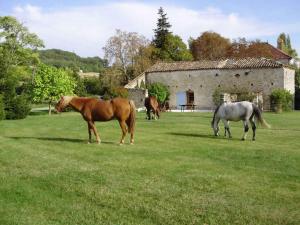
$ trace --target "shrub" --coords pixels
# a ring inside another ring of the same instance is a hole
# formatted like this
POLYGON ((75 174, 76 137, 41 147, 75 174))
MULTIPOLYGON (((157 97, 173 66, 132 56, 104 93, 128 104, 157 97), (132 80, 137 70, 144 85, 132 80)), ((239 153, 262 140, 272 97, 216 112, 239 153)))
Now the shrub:
POLYGON ((3 120, 5 117, 4 104, 3 99, 1 94, 0 97, 0 120, 3 120))
POLYGON ((212 96, 214 104, 216 105, 214 106, 219 106, 223 101, 221 98, 221 96, 223 93, 220 88, 219 88, 215 89, 215 90, 212 96))
POLYGON ((159 103, 164 103, 167 99, 168 101, 170 93, 168 89, 164 84, 160 83, 152 83, 154 84, 150 84, 148 88, 148 92, 150 96, 155 96, 157 99, 159 103))
POLYGON ((244 92, 242 93, 238 93, 237 96, 237 101, 247 101, 252 102, 256 97, 256 95, 252 93, 248 92, 244 92))
POLYGON ((288 91, 284 89, 276 89, 274 90, 273 90, 270 96, 271 103, 271 107, 273 110, 278 112, 291 110, 292 108, 293 99, 293 95, 288 91))
POLYGON ((30 103, 26 95, 17 95, 9 100, 6 104, 6 114, 5 112, 6 119, 22 119, 26 117, 29 113, 31 109, 30 103))

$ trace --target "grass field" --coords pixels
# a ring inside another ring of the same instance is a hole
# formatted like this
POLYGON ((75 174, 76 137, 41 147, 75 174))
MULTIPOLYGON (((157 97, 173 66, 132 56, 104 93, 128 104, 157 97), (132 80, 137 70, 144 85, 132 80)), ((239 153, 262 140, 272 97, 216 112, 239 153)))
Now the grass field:
MULTIPOLYGON (((70 112, 59 115, 40 115, 30 116, 23 120, 13 121, 0 121, 0 224, 6 225, 67 224, 194 224, 265 224, 300 224, 300 111, 281 114, 265 113, 265 119, 272 125, 271 129, 258 128, 256 141, 240 141, 243 130, 241 123, 231 123, 233 138, 229 140, 222 137, 215 138, 210 127, 211 113, 164 113, 160 121, 147 121, 143 113, 138 114, 135 145, 131 146, 127 137, 125 146, 118 146, 121 131, 116 121, 96 124, 102 140, 101 144, 87 144, 87 127, 79 114, 70 112)), ((251 131, 247 138, 251 139, 251 131)))

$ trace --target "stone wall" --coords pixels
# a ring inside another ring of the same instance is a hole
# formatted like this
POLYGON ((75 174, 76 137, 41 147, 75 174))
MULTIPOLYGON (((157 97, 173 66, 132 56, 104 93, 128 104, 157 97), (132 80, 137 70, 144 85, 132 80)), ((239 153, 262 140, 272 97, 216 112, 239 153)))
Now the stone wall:
POLYGON ((144 107, 144 101, 147 94, 147 90, 143 89, 127 89, 128 91, 128 99, 133 100, 137 109, 138 108, 144 107))
POLYGON ((263 99, 263 106, 265 110, 270 109, 270 103, 269 96, 274 88, 285 88, 294 93, 294 70, 284 67, 280 68, 260 68, 254 69, 215 69, 203 70, 183 71, 161 72, 146 73, 146 83, 160 82, 168 86, 170 93, 170 99, 169 103, 171 108, 177 108, 176 93, 190 90, 194 92, 194 103, 197 109, 215 109, 212 96, 215 90, 219 88, 223 91, 229 93, 239 93, 243 92, 262 93, 263 99))

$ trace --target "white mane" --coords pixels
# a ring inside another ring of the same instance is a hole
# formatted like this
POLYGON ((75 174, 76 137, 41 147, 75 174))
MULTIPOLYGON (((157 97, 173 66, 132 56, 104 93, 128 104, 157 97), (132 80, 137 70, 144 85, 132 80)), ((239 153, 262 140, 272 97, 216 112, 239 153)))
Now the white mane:
POLYGON ((63 102, 62 103, 62 107, 64 107, 68 106, 70 102, 74 97, 75 96, 63 96, 62 98, 63 102))

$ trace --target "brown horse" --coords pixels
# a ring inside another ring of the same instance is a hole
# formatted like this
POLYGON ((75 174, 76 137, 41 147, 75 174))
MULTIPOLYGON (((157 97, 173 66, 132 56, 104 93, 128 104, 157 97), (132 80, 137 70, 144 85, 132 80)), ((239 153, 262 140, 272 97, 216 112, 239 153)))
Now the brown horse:
POLYGON ((89 141, 88 143, 91 143, 91 131, 93 131, 99 145, 101 141, 94 123, 96 121, 109 121, 113 119, 118 119, 119 123, 122 130, 122 135, 121 139, 120 144, 123 144, 127 131, 131 134, 130 142, 132 145, 134 141, 133 136, 134 136, 135 120, 135 107, 134 102, 126 99, 120 98, 115 98, 111 100, 106 101, 94 98, 79 97, 69 96, 63 96, 57 104, 55 108, 60 113, 64 108, 68 106, 72 107, 76 111, 80 112, 84 120, 86 120, 88 125, 89 141))
POLYGON ((157 115, 157 118, 161 117, 160 116, 160 109, 159 104, 156 97, 154 96, 150 96, 146 98, 145 99, 144 106, 146 107, 147 113, 146 111, 148 120, 152 119, 151 118, 151 110, 154 115, 155 120, 157 115))

